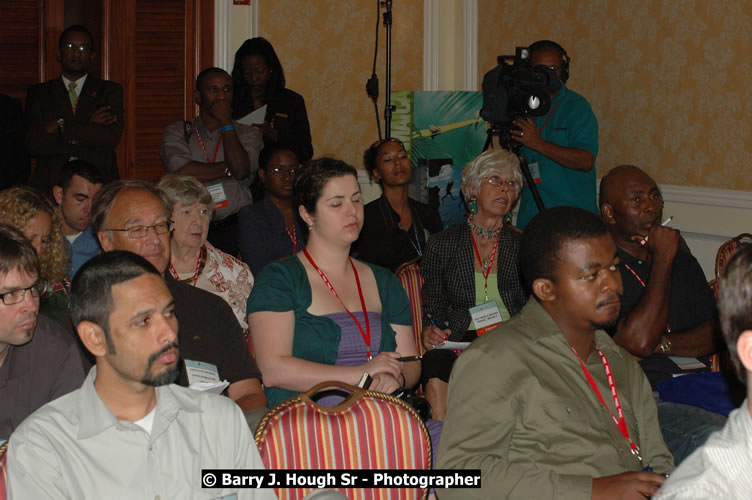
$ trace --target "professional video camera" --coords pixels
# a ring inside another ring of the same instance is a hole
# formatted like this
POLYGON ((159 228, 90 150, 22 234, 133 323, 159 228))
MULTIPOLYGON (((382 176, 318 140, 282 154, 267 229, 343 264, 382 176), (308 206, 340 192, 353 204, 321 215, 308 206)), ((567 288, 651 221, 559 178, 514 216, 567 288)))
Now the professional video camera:
POLYGON ((517 47, 514 56, 497 56, 498 66, 486 73, 482 82, 483 104, 480 114, 490 125, 484 151, 490 147, 495 136, 501 147, 516 154, 520 159, 520 166, 524 179, 540 212, 544 206, 525 159, 520 150, 522 145, 511 137, 514 120, 531 116, 542 116, 549 112, 551 101, 550 95, 556 92, 562 84, 554 70, 542 65, 531 67, 530 60, 531 51, 529 47, 517 47), (507 60, 514 60, 511 65, 507 60))
POLYGON ((530 67, 530 51, 528 47, 517 47, 514 56, 497 56, 498 65, 485 74, 482 84, 483 104, 480 114, 483 119, 490 123, 489 137, 498 136, 502 147, 515 152, 519 150, 521 144, 511 139, 510 133, 515 119, 531 116, 543 116, 549 111, 551 103, 549 91, 555 91, 561 83, 553 70, 541 65, 534 68, 530 67), (512 59, 512 64, 508 63, 512 59))

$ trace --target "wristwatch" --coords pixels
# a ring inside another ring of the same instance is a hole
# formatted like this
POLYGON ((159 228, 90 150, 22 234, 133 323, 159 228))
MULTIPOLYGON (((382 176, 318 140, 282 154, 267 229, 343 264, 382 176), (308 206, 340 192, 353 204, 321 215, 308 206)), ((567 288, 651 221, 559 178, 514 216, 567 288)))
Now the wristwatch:
POLYGON ((659 345, 659 349, 661 353, 665 354, 669 354, 671 351, 671 341, 664 335, 665 336, 661 336, 661 340, 659 345))

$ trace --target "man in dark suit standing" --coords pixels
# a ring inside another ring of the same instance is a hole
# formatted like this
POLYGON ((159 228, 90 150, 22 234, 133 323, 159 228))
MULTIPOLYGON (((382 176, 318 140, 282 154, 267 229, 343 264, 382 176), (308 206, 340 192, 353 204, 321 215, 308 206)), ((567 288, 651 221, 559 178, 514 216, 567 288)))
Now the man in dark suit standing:
POLYGON ((100 79, 88 74, 89 66, 94 57, 93 37, 84 26, 74 25, 65 29, 59 39, 57 58, 61 65, 62 73, 58 78, 32 86, 28 89, 26 105, 26 146, 30 154, 38 160, 30 182, 31 185, 49 194, 63 164, 70 159, 79 158, 95 165, 103 172, 106 182, 119 178, 116 160, 115 149, 119 142, 123 127, 123 91, 120 84, 100 79))

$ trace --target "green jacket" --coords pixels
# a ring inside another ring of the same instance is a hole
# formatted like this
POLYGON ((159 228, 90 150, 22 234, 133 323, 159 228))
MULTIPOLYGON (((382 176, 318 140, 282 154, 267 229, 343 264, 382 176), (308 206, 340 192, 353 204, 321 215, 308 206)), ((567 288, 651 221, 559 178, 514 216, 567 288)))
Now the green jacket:
MULTIPOLYGON (((481 489, 448 490, 440 493, 442 500, 479 498, 590 499, 593 478, 640 470, 642 466, 587 381, 578 361, 558 326, 535 299, 531 298, 519 315, 474 342, 458 359, 451 373, 446 416, 439 448, 437 469, 481 469, 481 489)), ((594 340, 609 361, 631 438, 639 446, 645 465, 651 465, 658 474, 673 471, 673 459, 662 438, 651 388, 638 363, 603 331, 598 329, 594 340)), ((616 413, 602 362, 597 352, 593 350, 585 363, 610 409, 616 413)))

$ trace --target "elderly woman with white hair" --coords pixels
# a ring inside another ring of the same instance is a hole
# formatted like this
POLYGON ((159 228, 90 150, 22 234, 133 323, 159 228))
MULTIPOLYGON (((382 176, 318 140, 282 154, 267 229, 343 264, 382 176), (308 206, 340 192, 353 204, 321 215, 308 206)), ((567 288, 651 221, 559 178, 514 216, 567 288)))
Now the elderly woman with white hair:
POLYGON ((435 348, 445 341, 470 342, 520 311, 526 300, 519 269, 519 247, 521 232, 511 224, 511 212, 519 198, 522 180, 518 157, 512 153, 499 149, 486 151, 467 164, 462 173, 462 191, 469 209, 468 222, 458 224, 430 238, 421 265, 423 280, 423 342, 427 351, 423 358, 421 380, 433 409, 433 417, 442 421, 446 410, 446 398, 449 375, 457 355, 451 350, 435 348))
POLYGON ((171 258, 168 270, 175 279, 210 292, 223 298, 232 308, 241 326, 248 336, 248 327, 246 315, 246 302, 251 291, 254 279, 248 265, 236 258, 212 246, 207 240, 209 224, 214 212, 214 204, 211 195, 205 186, 194 177, 172 174, 168 174, 161 179, 157 186, 164 192, 172 207, 171 219, 174 223, 171 238, 171 258))

